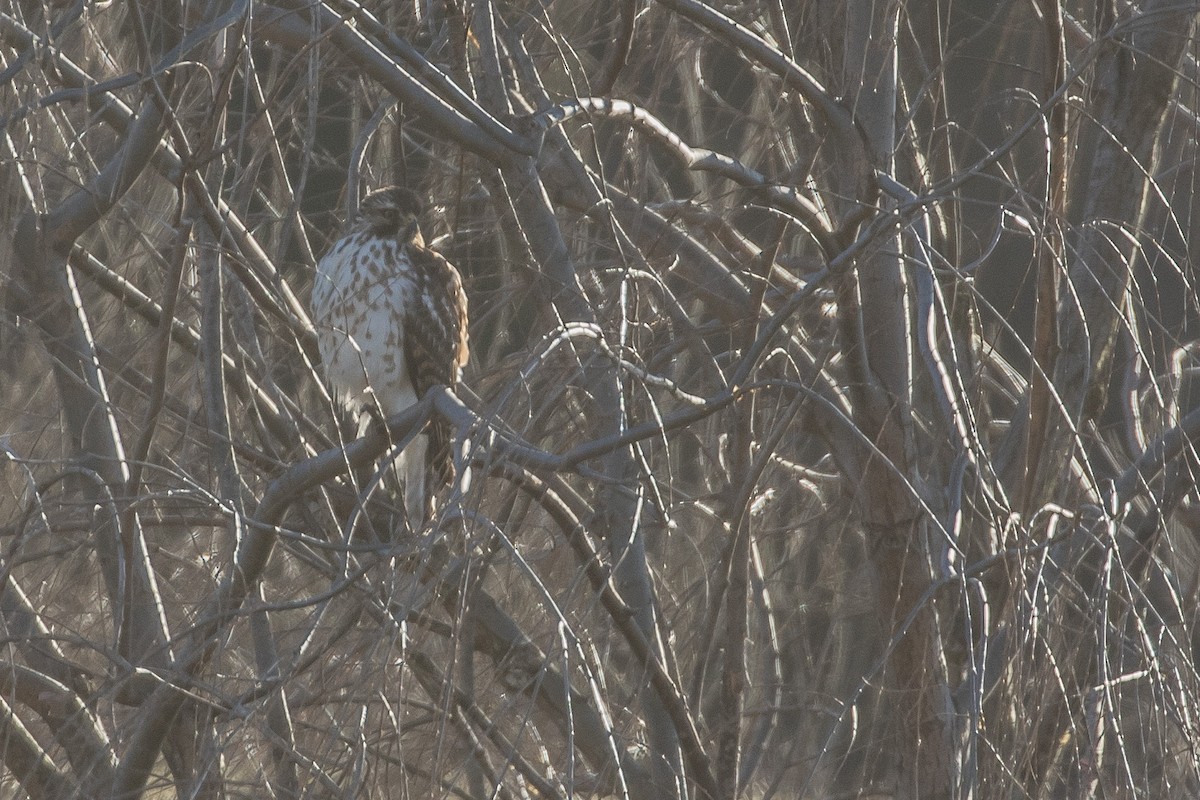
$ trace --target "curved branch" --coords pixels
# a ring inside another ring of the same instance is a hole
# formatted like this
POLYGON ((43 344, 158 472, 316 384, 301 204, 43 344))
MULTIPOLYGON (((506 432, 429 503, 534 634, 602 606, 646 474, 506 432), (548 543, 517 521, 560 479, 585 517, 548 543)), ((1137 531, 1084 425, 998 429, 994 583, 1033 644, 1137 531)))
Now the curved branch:
MULTIPOLYGON (((271 41, 294 50, 302 50, 317 40, 327 38, 339 52, 420 115, 431 128, 495 165, 510 165, 536 151, 532 143, 510 132, 502 141, 497 138, 505 128, 498 123, 483 126, 434 92, 411 74, 376 43, 368 39, 323 3, 314 4, 305 0, 280 0, 286 8, 264 7, 256 12, 256 31, 271 41)), ((463 96, 460 91, 455 95, 461 103, 463 96)), ((487 114, 480 108, 476 116, 487 114)))
POLYGON ((625 120, 663 146, 688 169, 717 174, 746 188, 762 191, 775 207, 791 216, 813 236, 828 260, 841 250, 832 232, 826 227, 823 209, 792 187, 782 186, 730 156, 705 148, 691 147, 662 121, 645 109, 630 102, 599 97, 584 97, 566 101, 533 116, 532 122, 543 130, 577 116, 593 114, 625 120))
MULTIPOLYGON (((753 32, 721 12, 698 0, 657 0, 661 4, 717 37, 741 54, 767 68, 814 106, 836 134, 841 147, 847 151, 846 163, 852 165, 857 172, 852 183, 854 195, 851 199, 865 205, 868 214, 872 199, 877 192, 873 182, 872 162, 868 155, 871 151, 851 111, 835 99, 830 92, 802 67, 753 32)), ((852 214, 847 222, 854 223, 862 211, 852 214)))
POLYGON ((354 9, 353 18, 366 31, 388 47, 414 69, 417 76, 425 80, 441 97, 494 139, 515 153, 528 156, 536 154, 536 148, 534 143, 509 129, 482 107, 443 71, 433 64, 409 42, 396 35, 360 4, 351 0, 344 1, 354 9))
POLYGON ((1145 449, 1139 458, 1114 481, 1112 488, 1112 505, 1119 510, 1131 502, 1140 494, 1147 494, 1152 491, 1153 484, 1169 466, 1195 448, 1195 443, 1200 440, 1200 407, 1182 417, 1179 423, 1162 434, 1145 449))

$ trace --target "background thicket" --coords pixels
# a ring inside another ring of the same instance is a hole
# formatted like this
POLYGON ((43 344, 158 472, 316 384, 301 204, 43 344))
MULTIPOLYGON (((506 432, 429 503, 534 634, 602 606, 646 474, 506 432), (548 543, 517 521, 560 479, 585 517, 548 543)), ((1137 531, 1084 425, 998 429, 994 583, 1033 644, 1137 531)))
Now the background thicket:
POLYGON ((632 0, 38 2, 0 4, 0 796, 42 798, 952 798, 1200 797, 1199 565, 1197 284, 1192 266, 1198 124, 1195 2, 632 0), (324 388, 307 301, 314 266, 363 192, 395 182, 429 196, 425 235, 463 271, 470 299, 472 357, 458 398, 442 390, 362 439, 324 388), (473 479, 441 499, 433 522, 416 532, 399 523, 386 451, 435 413, 450 418, 470 448, 473 479))

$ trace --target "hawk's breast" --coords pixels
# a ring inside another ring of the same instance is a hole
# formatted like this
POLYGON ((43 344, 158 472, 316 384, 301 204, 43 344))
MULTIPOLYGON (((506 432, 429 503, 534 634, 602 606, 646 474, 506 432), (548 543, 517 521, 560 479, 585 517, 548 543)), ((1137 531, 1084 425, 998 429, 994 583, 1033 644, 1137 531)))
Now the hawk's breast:
POLYGON ((372 405, 377 401, 384 414, 391 415, 408 407, 417 401, 405 360, 404 321, 407 307, 416 299, 417 288, 412 265, 403 245, 393 239, 385 239, 360 231, 341 239, 318 264, 312 296, 313 317, 318 327, 318 344, 329 382, 342 393, 344 402, 359 407, 372 405))

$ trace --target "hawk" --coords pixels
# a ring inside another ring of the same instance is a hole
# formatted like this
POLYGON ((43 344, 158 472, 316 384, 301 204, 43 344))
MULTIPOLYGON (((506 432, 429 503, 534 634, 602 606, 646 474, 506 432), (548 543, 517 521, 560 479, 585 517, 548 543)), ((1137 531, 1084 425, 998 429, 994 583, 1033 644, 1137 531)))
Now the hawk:
MULTIPOLYGON (((347 406, 365 422, 370 411, 387 417, 412 406, 434 384, 456 388, 468 357, 467 302, 459 272, 442 255, 426 247, 417 223, 423 204, 415 193, 404 187, 388 187, 371 192, 361 201, 358 214, 317 266, 311 305, 327 381, 347 406)), ((404 507, 411 524, 430 517, 433 494, 453 481, 452 431, 447 422, 435 416, 427 433, 420 434, 395 460, 404 488, 404 507)))

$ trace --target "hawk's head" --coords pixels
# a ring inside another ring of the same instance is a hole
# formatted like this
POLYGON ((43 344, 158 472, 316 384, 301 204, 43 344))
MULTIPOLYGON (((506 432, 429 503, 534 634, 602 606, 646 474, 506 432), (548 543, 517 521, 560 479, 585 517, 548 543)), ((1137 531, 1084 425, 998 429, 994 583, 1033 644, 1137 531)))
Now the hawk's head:
POLYGON ((392 186, 370 192, 359 204, 358 223, 364 225, 375 235, 390 238, 394 237, 403 242, 413 242, 419 245, 424 245, 418 226, 418 218, 423 209, 423 203, 416 193, 404 187, 392 186))

